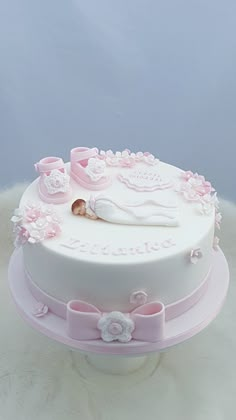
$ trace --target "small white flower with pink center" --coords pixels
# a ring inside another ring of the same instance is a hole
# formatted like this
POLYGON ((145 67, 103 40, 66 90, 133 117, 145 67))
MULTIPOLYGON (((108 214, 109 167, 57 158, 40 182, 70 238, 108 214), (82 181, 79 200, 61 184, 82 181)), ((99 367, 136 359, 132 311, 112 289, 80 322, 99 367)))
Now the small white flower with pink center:
POLYGON ((183 194, 185 198, 186 199, 190 201, 198 201, 203 197, 206 195, 210 194, 214 191, 215 191, 210 182, 206 181, 204 177, 205 176, 198 175, 197 173, 193 174, 190 170, 185 172, 181 172, 181 178, 185 180, 177 186, 176 191, 177 191, 183 194))
POLYGON ((54 223, 51 224, 46 228, 45 233, 45 238, 47 239, 52 238, 59 235, 61 232, 61 228, 58 224, 54 223))
POLYGON ((33 311, 33 315, 38 318, 41 317, 45 316, 47 314, 49 309, 48 306, 40 302, 38 302, 35 307, 33 311))
POLYGON ((29 235, 28 242, 32 244, 33 244, 43 241, 45 238, 44 231, 39 229, 40 230, 34 229, 32 229, 29 233, 29 235))
POLYGON ((40 209, 38 208, 32 208, 27 210, 26 209, 25 216, 25 221, 29 223, 34 222, 40 217, 42 216, 42 213, 40 209))
POLYGON ((106 150, 106 156, 110 158, 115 156, 114 155, 114 154, 112 150, 108 150, 107 152, 106 150))
POLYGON ((187 181, 194 176, 194 173, 191 171, 181 171, 181 178, 185 181, 187 181))
POLYGON ((137 162, 139 162, 143 160, 144 154, 144 153, 140 151, 136 153, 135 158, 137 162))
POLYGON ((101 332, 101 337, 103 341, 108 342, 114 341, 116 340, 120 342, 129 342, 132 338, 132 332, 134 331, 135 327, 134 321, 128 316, 122 313, 117 311, 113 311, 113 312, 102 315, 102 316, 98 322, 97 327, 101 332))
POLYGON ((215 219, 215 224, 217 229, 220 230, 220 226, 222 221, 222 214, 220 212, 216 212, 215 219))
POLYGON ((203 257, 203 254, 200 248, 195 248, 197 249, 193 249, 190 253, 190 260, 192 264, 198 264, 196 263, 200 260, 199 259, 203 257))
POLYGON ((11 219, 11 221, 15 224, 21 224, 21 223, 23 219, 23 211, 20 209, 18 208, 14 210, 14 214, 11 219))
POLYGON ((217 194, 216 191, 213 195, 209 194, 204 195, 200 200, 200 212, 203 214, 209 215, 211 214, 213 210, 218 205, 218 201, 217 194))
POLYGON ((130 156, 126 156, 128 157, 122 157, 124 158, 120 159, 120 165, 123 167, 132 167, 134 166, 136 162, 134 158, 130 156))
POLYGON ((149 164, 147 165, 152 165, 152 166, 157 164, 159 161, 159 159, 156 159, 154 155, 148 152, 146 152, 142 155, 144 155, 144 159, 143 159, 145 163, 149 164))
POLYGON ((147 301, 148 296, 146 292, 142 290, 138 290, 133 292, 130 297, 130 303, 138 305, 142 305, 146 303, 147 301))
POLYGON ((220 240, 216 235, 213 240, 213 249, 216 251, 220 250, 219 249, 219 244, 220 240))

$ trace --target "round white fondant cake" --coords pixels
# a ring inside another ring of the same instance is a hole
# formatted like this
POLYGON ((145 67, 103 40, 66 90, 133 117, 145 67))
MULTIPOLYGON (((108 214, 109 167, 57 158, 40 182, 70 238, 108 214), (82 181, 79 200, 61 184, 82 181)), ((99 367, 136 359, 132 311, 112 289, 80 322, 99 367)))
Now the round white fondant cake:
MULTIPOLYGON (((215 191, 203 177, 177 168, 157 160, 150 154, 124 152, 115 154, 108 152, 98 152, 87 160, 85 155, 77 172, 73 160, 62 169, 51 169, 50 165, 54 158, 49 158, 49 167, 45 166, 40 179, 36 179, 25 191, 13 219, 18 241, 22 245, 25 271, 31 291, 41 298, 39 302, 60 316, 68 317, 68 303, 71 311, 86 313, 90 312, 103 314, 102 321, 97 321, 94 338, 101 338, 107 342, 117 340, 126 342, 132 340, 132 331, 135 331, 135 322, 130 314, 138 308, 141 314, 152 316, 157 312, 163 314, 161 322, 185 310, 199 299, 204 290, 211 268, 213 251, 218 245, 215 235, 215 225, 219 225, 221 218, 215 191), (85 201, 82 214, 72 214, 71 206, 78 198, 85 201), (70 187, 70 196, 62 203, 63 194, 67 194, 70 187), (40 182, 44 182, 45 194, 41 187, 41 192, 39 197, 40 182), (58 196, 61 202, 57 203, 53 199, 58 196), (127 316, 133 321, 130 325, 127 316)), ((76 338, 72 319, 72 326, 67 332, 76 338)), ((91 337, 85 333, 84 339, 91 337)), ((88 318, 84 324, 90 324, 88 318)))

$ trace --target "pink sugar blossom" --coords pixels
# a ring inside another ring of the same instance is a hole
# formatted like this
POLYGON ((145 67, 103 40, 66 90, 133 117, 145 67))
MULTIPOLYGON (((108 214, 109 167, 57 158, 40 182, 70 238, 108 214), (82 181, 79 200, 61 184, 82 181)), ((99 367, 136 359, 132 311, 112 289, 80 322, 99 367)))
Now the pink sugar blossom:
POLYGON ((130 156, 126 157, 123 157, 120 161, 120 165, 123 167, 131 167, 135 165, 135 159, 130 156))
POLYGON ((113 151, 112 150, 108 150, 107 152, 106 150, 106 156, 109 157, 113 157, 114 155, 113 151))
POLYGON ((59 235, 61 231, 61 229, 59 225, 55 223, 56 224, 52 224, 47 227, 49 228, 46 228, 45 233, 45 238, 47 239, 52 238, 59 235))
POLYGON ((188 182, 191 186, 192 189, 195 190, 196 194, 200 195, 198 196, 203 196, 213 191, 213 189, 210 182, 204 180, 206 179, 202 176, 194 176, 188 180, 188 182))
POLYGON ((181 172, 181 178, 186 181, 187 181, 194 176, 193 172, 191 171, 185 171, 181 172))
POLYGON ((144 154, 144 162, 145 162, 150 165, 154 165, 158 163, 159 161, 159 160, 155 158, 155 156, 149 153, 150 154, 144 154))
POLYGON ((34 222, 43 215, 42 214, 42 213, 40 209, 34 208, 36 209, 32 208, 28 210, 26 210, 25 214, 25 218, 26 222, 34 222))
POLYGON ((177 191, 181 192, 187 200, 192 201, 198 201, 203 197, 210 194, 215 191, 210 182, 206 181, 204 177, 205 176, 198 175, 197 173, 193 174, 190 170, 185 172, 181 172, 181 178, 185 180, 177 187, 177 191))

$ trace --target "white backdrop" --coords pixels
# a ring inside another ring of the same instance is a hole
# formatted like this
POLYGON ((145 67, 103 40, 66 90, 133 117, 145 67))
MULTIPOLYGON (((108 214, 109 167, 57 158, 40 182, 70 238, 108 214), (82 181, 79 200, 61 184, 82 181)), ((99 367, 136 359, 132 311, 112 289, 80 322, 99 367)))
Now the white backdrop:
POLYGON ((236 200, 235 178, 234 174, 236 141, 236 0, 165 0, 80 0, 0 0, 0 127, 1 149, 0 186, 5 186, 19 180, 34 178, 33 163, 48 154, 59 155, 68 160, 70 148, 79 145, 97 145, 102 148, 112 148, 117 150, 127 147, 134 150, 147 149, 158 155, 162 159, 183 167, 204 173, 213 183, 221 195, 236 200))

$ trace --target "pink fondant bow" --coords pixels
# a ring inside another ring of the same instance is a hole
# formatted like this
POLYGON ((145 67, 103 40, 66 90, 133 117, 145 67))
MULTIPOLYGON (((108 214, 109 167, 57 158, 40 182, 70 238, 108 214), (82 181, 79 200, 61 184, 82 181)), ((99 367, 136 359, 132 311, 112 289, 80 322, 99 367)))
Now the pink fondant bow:
POLYGON ((153 342, 161 340, 164 334, 165 312, 165 306, 160 302, 151 302, 138 307, 129 313, 124 313, 116 311, 108 313, 103 313, 96 307, 88 303, 78 300, 74 300, 67 303, 67 332, 70 337, 77 340, 86 340, 101 339, 107 342, 114 341, 127 342, 133 339, 144 341, 153 342))

